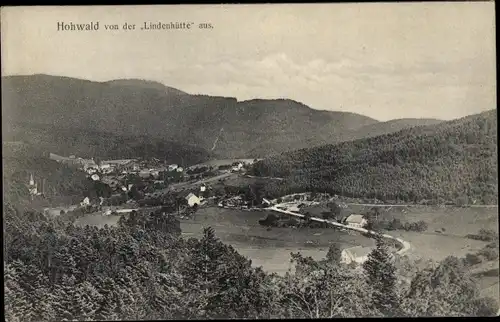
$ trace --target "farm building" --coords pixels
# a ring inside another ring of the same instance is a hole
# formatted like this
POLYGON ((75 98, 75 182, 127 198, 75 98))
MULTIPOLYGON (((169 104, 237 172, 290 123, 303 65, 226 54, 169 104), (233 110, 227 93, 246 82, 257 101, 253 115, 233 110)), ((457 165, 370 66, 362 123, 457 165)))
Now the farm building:
POLYGON ((231 167, 232 171, 236 172, 242 170, 243 166, 244 165, 240 162, 233 164, 232 169, 231 167))
POLYGON ((262 200, 263 205, 264 204, 265 204, 269 206, 271 205, 271 202, 268 200, 264 198, 262 200))
POLYGON ((368 259, 368 255, 372 250, 372 248, 359 246, 355 246, 357 247, 346 248, 348 249, 343 249, 341 253, 341 263, 349 264, 353 262, 358 264, 362 264, 363 263, 368 259))
POLYGON ((201 201, 201 199, 192 192, 188 190, 186 191, 181 192, 179 196, 185 199, 190 207, 193 207, 195 204, 200 205, 201 201))
POLYGON ((82 206, 86 206, 90 205, 90 201, 89 197, 85 197, 81 203, 79 204, 82 206))
POLYGON ((172 165, 168 165, 168 171, 173 171, 177 169, 178 167, 178 165, 176 164, 170 164, 172 165))
POLYGON ((200 200, 197 196, 192 193, 191 193, 187 195, 186 198, 187 201, 189 206, 192 207, 196 204, 198 205, 200 204, 200 200))
POLYGON ((352 227, 362 228, 367 224, 367 220, 361 215, 352 214, 345 219, 345 224, 352 227))

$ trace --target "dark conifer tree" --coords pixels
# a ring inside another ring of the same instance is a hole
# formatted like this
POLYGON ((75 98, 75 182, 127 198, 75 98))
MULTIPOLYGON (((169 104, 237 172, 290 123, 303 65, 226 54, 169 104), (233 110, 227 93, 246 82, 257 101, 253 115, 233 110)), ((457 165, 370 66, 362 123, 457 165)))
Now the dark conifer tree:
POLYGON ((392 261, 392 257, 387 246, 382 237, 377 235, 376 237, 376 247, 368 256, 368 260, 362 264, 368 284, 371 288, 371 298, 373 306, 386 316, 394 316, 398 314, 398 298, 396 288, 396 269, 392 261))

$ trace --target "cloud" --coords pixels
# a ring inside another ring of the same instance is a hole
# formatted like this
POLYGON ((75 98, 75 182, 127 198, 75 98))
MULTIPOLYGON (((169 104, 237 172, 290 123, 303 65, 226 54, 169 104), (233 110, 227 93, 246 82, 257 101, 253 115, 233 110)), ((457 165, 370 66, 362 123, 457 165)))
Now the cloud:
MULTIPOLYGON (((489 104, 495 99, 479 97, 489 93, 485 87, 491 86, 491 80, 482 73, 467 71, 484 69, 483 63, 474 60, 445 62, 424 60, 410 64, 405 64, 387 61, 362 61, 346 58, 336 61, 328 61, 322 58, 317 58, 299 63, 283 53, 277 52, 258 59, 232 59, 215 61, 170 69, 165 81, 189 92, 225 96, 232 96, 242 100, 254 98, 289 98, 303 102, 314 108, 352 111, 369 115, 379 119, 392 119, 395 114, 394 109, 409 109, 408 117, 417 117, 422 110, 434 107, 437 112, 426 116, 443 118, 439 111, 447 115, 455 110, 460 111, 470 109, 463 105, 476 100, 489 104)), ((485 109, 495 107, 485 105, 485 109)))

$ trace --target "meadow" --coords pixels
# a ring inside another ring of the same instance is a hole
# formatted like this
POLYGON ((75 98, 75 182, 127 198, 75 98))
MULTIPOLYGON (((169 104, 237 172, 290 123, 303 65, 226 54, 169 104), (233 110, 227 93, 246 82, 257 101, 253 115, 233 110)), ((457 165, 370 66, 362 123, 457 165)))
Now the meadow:
MULTIPOLYGON (((301 228, 297 229, 287 228, 273 228, 269 230, 259 224, 258 220, 266 217, 268 212, 254 211, 246 211, 210 207, 199 209, 193 218, 180 220, 183 238, 200 237, 204 228, 209 226, 214 228, 216 234, 223 242, 231 245, 243 255, 251 259, 255 266, 261 266, 267 271, 283 274, 289 269, 290 252, 299 252, 306 256, 310 256, 316 259, 324 258, 331 244, 337 244, 341 249, 360 245, 365 246, 374 246, 374 240, 355 234, 351 234, 328 228, 301 228)), ((91 225, 103 228, 105 224, 111 226, 117 225, 120 216, 103 216, 99 214, 91 214, 77 220, 75 224, 80 226, 91 225)))

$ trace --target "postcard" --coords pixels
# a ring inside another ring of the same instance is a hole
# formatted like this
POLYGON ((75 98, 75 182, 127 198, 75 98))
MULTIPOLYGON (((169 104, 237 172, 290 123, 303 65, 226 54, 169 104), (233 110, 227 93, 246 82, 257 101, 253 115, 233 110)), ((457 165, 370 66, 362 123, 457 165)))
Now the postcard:
POLYGON ((97 321, 195 319, 265 319, 462 316, 499 316, 499 257, 496 65, 494 1, 474 2, 170 5, 1 7, 2 128, 5 316, 7 321, 97 321))

